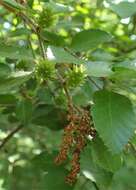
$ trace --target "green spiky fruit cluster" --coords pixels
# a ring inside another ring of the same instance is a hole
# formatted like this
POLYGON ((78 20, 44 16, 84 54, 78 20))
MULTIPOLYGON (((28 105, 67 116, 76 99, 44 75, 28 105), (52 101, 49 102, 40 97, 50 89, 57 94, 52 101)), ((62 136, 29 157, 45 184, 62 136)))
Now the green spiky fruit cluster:
POLYGON ((48 80, 52 80, 55 76, 55 64, 52 62, 48 60, 43 60, 45 61, 40 61, 36 66, 36 67, 35 71, 37 80, 41 83, 48 80))
POLYGON ((46 9, 45 7, 41 13, 40 12, 39 21, 38 19, 39 26, 41 26, 43 28, 49 28, 53 26, 57 23, 58 18, 57 15, 55 15, 53 11, 50 7, 46 7, 46 9))
POLYGON ((67 83, 69 87, 77 87, 83 84, 85 80, 86 76, 85 67, 84 69, 83 65, 79 65, 81 66, 73 66, 73 69, 68 72, 67 75, 67 83))

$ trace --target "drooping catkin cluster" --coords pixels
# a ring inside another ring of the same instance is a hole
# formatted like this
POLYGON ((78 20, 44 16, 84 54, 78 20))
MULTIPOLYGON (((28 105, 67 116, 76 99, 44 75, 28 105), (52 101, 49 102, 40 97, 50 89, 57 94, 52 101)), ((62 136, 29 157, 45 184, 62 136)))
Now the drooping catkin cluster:
POLYGON ((78 119, 77 115, 74 114, 74 110, 72 108, 71 110, 70 108, 69 113, 67 117, 68 122, 69 122, 67 126, 64 129, 64 133, 62 142, 60 151, 58 156, 56 157, 55 162, 55 163, 59 165, 60 164, 64 162, 67 158, 67 156, 69 152, 69 151, 73 145, 74 143, 74 136, 73 134, 77 127, 76 124, 78 120, 78 119))
POLYGON ((55 160, 56 165, 57 164, 60 164, 64 162, 67 158, 70 151, 73 150, 72 152, 71 169, 69 174, 66 178, 66 182, 70 184, 73 184, 76 180, 78 173, 79 175, 80 169, 80 156, 81 152, 85 146, 87 141, 87 136, 92 135, 90 136, 94 137, 96 132, 94 128, 92 127, 91 126, 91 120, 90 115, 88 111, 84 109, 80 110, 74 109, 70 107, 69 109, 68 118, 68 125, 65 127, 64 132, 63 140, 61 146, 60 151, 58 155, 55 160))

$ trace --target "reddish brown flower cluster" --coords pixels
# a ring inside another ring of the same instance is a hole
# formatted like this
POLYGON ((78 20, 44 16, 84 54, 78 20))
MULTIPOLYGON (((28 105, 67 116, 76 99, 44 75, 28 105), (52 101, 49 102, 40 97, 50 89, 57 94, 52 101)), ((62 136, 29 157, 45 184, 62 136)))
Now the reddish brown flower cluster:
POLYGON ((69 124, 65 127, 64 132, 63 140, 62 142, 60 151, 58 156, 56 157, 55 162, 56 164, 60 164, 66 160, 68 156, 69 151, 72 149, 73 149, 71 164, 71 170, 69 174, 66 178, 66 182, 70 184, 73 184, 76 180, 78 173, 79 175, 80 169, 80 154, 84 147, 85 147, 87 139, 86 137, 90 135, 93 137, 94 137, 96 132, 94 128, 92 128, 90 124, 91 123, 90 119, 91 121, 90 115, 88 111, 83 109, 83 110, 78 111, 75 109, 71 108, 69 109, 68 120, 69 124))
POLYGON ((71 185, 76 181, 77 176, 80 171, 80 152, 76 150, 75 150, 73 154, 73 157, 71 161, 71 170, 69 174, 66 178, 66 182, 71 185))
POLYGON ((67 158, 67 156, 71 147, 73 146, 74 142, 74 138, 73 133, 76 129, 76 125, 75 124, 78 120, 77 116, 75 115, 74 114, 73 110, 71 110, 71 113, 69 112, 67 119, 69 123, 65 128, 64 131, 63 141, 62 142, 60 151, 58 156, 56 157, 55 162, 56 164, 60 164, 66 160, 67 158))

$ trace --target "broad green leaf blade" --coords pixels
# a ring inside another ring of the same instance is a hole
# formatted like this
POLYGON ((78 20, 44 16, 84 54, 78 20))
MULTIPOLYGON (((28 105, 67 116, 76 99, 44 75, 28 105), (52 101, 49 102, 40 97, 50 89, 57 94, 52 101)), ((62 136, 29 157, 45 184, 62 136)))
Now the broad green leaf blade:
MULTIPOLYGON (((136 188, 136 182, 135 178, 136 174, 136 167, 135 169, 136 161, 134 164, 133 162, 133 166, 130 167, 126 166, 123 167, 117 172, 116 173, 114 176, 114 179, 111 185, 110 189, 112 190, 116 189, 117 190, 126 190, 130 189, 131 190, 135 190, 136 188)), ((128 160, 125 162, 130 162, 132 163, 132 160, 128 161, 128 160)))
POLYGON ((79 176, 79 177, 75 185, 75 186, 74 190, 96 190, 96 189, 91 181, 89 180, 84 176, 79 176))
POLYGON ((120 168, 122 163, 121 160, 121 155, 112 155, 111 153, 104 144, 102 140, 97 136, 92 143, 92 155, 94 162, 98 164, 101 167, 109 171, 114 172, 120 168))
POLYGON ((92 52, 91 53, 91 59, 95 61, 102 61, 105 62, 103 61, 109 62, 113 62, 111 61, 115 60, 115 57, 112 55, 113 54, 103 49, 99 48, 98 48, 92 52))
POLYGON ((136 127, 136 119, 135 115, 133 111, 132 105, 129 99, 124 96, 111 92, 104 90, 95 93, 94 98, 94 105, 92 109, 92 114, 95 127, 105 144, 113 154, 116 154, 121 152, 131 136, 132 136, 136 127))
POLYGON ((114 71, 112 75, 110 77, 118 86, 121 90, 121 88, 128 91, 133 92, 136 90, 132 87, 135 87, 136 83, 136 60, 131 60, 133 61, 126 61, 116 64, 113 65, 113 71, 114 71), (132 88, 134 89, 131 89, 132 88))
POLYGON ((89 180, 93 182, 97 182, 96 183, 101 190, 104 190, 108 188, 111 182, 113 174, 111 172, 107 171, 100 167, 95 163, 93 161, 92 155, 91 150, 92 152, 91 146, 89 143, 87 147, 85 147, 85 148, 81 155, 80 163, 81 165, 81 171, 85 177, 89 180))
POLYGON ((42 34, 45 38, 45 39, 49 40, 49 44, 51 45, 58 46, 64 46, 65 44, 64 37, 61 36, 54 33, 55 32, 50 32, 46 30, 45 29, 42 33, 42 34))
POLYGON ((48 152, 44 152, 34 157, 34 159, 29 160, 27 159, 23 161, 28 162, 22 166, 23 165, 15 165, 13 168, 12 172, 10 172, 10 189, 25 190, 23 189, 36 190, 73 190, 74 188, 74 186, 69 186, 71 185, 66 184, 65 179, 66 175, 68 175, 68 171, 62 166, 56 166, 54 162, 54 159, 56 155, 55 153, 49 154, 48 152))
POLYGON ((74 104, 75 104, 79 106, 87 106, 92 99, 93 95, 95 90, 92 85, 91 86, 89 81, 86 81, 82 86, 74 89, 72 93, 72 97, 74 104))
POLYGON ((56 153, 50 154, 44 153, 39 155, 32 161, 35 171, 40 173, 41 176, 43 176, 42 179, 42 186, 43 186, 45 190, 70 190, 74 189, 74 186, 72 186, 68 185, 65 181, 65 177, 68 175, 68 171, 63 167, 65 166, 56 166, 54 162, 54 158, 56 157, 56 153), (55 179, 54 180, 54 181, 51 180, 55 179))
POLYGON ((72 42, 71 47, 73 50, 81 52, 82 51, 87 51, 93 48, 95 48, 99 45, 103 43, 108 42, 111 40, 111 35, 104 31, 100 30, 85 30, 83 31, 82 31, 76 34, 73 38, 72 42))
POLYGON ((101 7, 103 3, 104 0, 97 0, 97 7, 101 7))
POLYGON ((19 102, 18 103, 16 109, 16 115, 18 120, 22 122, 22 124, 26 125, 27 124, 31 122, 33 108, 32 106, 32 102, 28 100, 23 100, 19 102))
POLYGON ((20 72, 12 73, 12 75, 5 79, 0 79, 0 94, 2 94, 6 92, 8 92, 12 90, 14 90, 19 86, 31 78, 32 74, 32 72, 22 72, 24 71, 20 72))
POLYGON ((51 89, 50 91, 48 87, 43 87, 42 85, 40 89, 39 87, 39 90, 37 92, 37 98, 38 98, 40 102, 44 102, 45 104, 52 105, 54 104, 54 100, 52 96, 51 89))
POLYGON ((122 87, 126 87, 124 86, 128 87, 135 86, 136 82, 136 71, 132 69, 125 68, 117 67, 119 68, 115 68, 114 72, 110 77, 111 79, 115 81, 120 82, 122 83, 122 87))
POLYGON ((119 63, 115 65, 114 64, 114 69, 120 68, 124 68, 136 71, 136 60, 131 60, 133 61, 126 61, 119 63))
POLYGON ((0 105, 9 105, 16 104, 17 100, 15 96, 10 94, 0 94, 0 105))
POLYGON ((31 33, 31 31, 29 29, 25 28, 21 27, 23 28, 17 28, 16 30, 9 32, 8 36, 9 34, 9 37, 20 37, 21 36, 22 38, 22 35, 30 35, 31 33))
POLYGON ((46 104, 45 106, 44 104, 42 105, 37 106, 33 114, 33 116, 32 123, 37 125, 44 126, 45 126, 51 129, 52 130, 59 130, 65 127, 67 119, 66 121, 66 110, 59 108, 55 107, 54 105, 50 105, 46 104))
POLYGON ((70 6, 59 3, 56 3, 52 1, 50 2, 45 4, 45 6, 50 7, 53 11, 55 13, 59 13, 60 14, 70 12, 74 9, 70 6))
POLYGON ((0 47, 0 56, 3 57, 7 57, 11 59, 27 60, 32 60, 33 58, 31 50, 26 48, 27 47, 24 47, 18 46, 14 44, 12 45, 8 45, 4 43, 2 43, 0 47))
POLYGON ((98 77, 105 77, 109 76, 113 73, 111 69, 111 64, 107 63, 109 62, 104 62, 98 61, 96 62, 87 62, 86 65, 86 69, 87 73, 89 76, 98 77))
POLYGON ((0 63, 0 78, 4 78, 9 76, 11 74, 11 70, 9 66, 6 64, 0 63))
POLYGON ((69 52, 64 50, 64 49, 59 47, 51 46, 50 49, 52 53, 52 58, 50 58, 58 63, 69 63, 80 64, 84 63, 84 60, 79 59, 70 54, 69 52))
POLYGON ((112 10, 120 16, 120 17, 125 18, 129 17, 135 14, 136 12, 136 3, 134 2, 121 2, 117 4, 112 4, 111 2, 110 6, 111 10, 112 10))

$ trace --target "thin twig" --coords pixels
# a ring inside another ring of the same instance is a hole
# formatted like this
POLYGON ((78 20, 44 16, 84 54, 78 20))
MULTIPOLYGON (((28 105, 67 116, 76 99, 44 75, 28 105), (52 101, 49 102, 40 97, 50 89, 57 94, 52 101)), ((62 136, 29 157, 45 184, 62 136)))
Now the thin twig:
POLYGON ((60 75, 58 71, 58 77, 63 88, 66 95, 68 102, 68 104, 72 109, 73 107, 72 97, 70 95, 65 82, 61 75, 60 75))
POLYGON ((19 125, 19 126, 10 131, 10 132, 3 140, 0 145, 0 149, 2 149, 5 145, 6 144, 7 144, 10 139, 19 131, 24 127, 21 125, 19 125))
POLYGON ((30 37, 31 38, 29 34, 28 37, 28 43, 32 53, 34 59, 36 59, 36 57, 32 44, 30 37))
POLYGON ((43 37, 42 39, 41 32, 38 26, 34 24, 34 22, 30 19, 23 13, 20 14, 20 15, 24 21, 24 23, 25 21, 27 25, 28 24, 33 32, 37 35, 39 43, 39 45, 42 57, 44 58, 42 59, 46 59, 47 55, 46 57, 46 54, 43 42, 42 41, 43 37))
MULTIPOLYGON (((35 53, 32 45, 31 39, 31 35, 29 34, 28 33, 27 39, 29 48, 30 48, 34 59, 36 59, 35 53)), ((27 26, 24 20, 24 26, 27 30, 27 26)))
POLYGON ((70 110, 75 109, 79 112, 82 112, 82 109, 79 109, 81 108, 73 104, 72 96, 70 94, 68 89, 66 85, 66 82, 65 81, 59 73, 58 72, 58 77, 63 88, 67 99, 69 108, 70 108, 72 109, 70 110))
POLYGON ((2 1, 0 1, 0 4, 3 6, 9 11, 14 13, 21 18, 22 18, 22 19, 31 29, 37 36, 38 38, 39 44, 41 51, 41 52, 43 59, 46 59, 46 55, 44 46, 43 44, 41 35, 39 29, 38 25, 33 22, 24 12, 20 12, 16 11, 13 9, 8 6, 10 5, 8 5, 2 1))
POLYGON ((92 182, 92 183, 96 190, 100 190, 96 183, 97 182, 92 182))
POLYGON ((97 89, 101 90, 101 88, 89 75, 88 78, 97 88, 97 89))
POLYGON ((23 21, 24 19, 24 21, 31 29, 36 35, 37 31, 37 25, 28 17, 26 17, 28 16, 23 13, 21 12, 16 15, 22 18, 23 21))
POLYGON ((45 50, 44 45, 42 41, 41 35, 39 31, 37 30, 36 34, 37 34, 38 39, 41 52, 41 54, 44 60, 47 58, 45 50))
POLYGON ((134 143, 129 142, 129 146, 130 145, 133 152, 136 157, 136 147, 132 144, 134 143))

